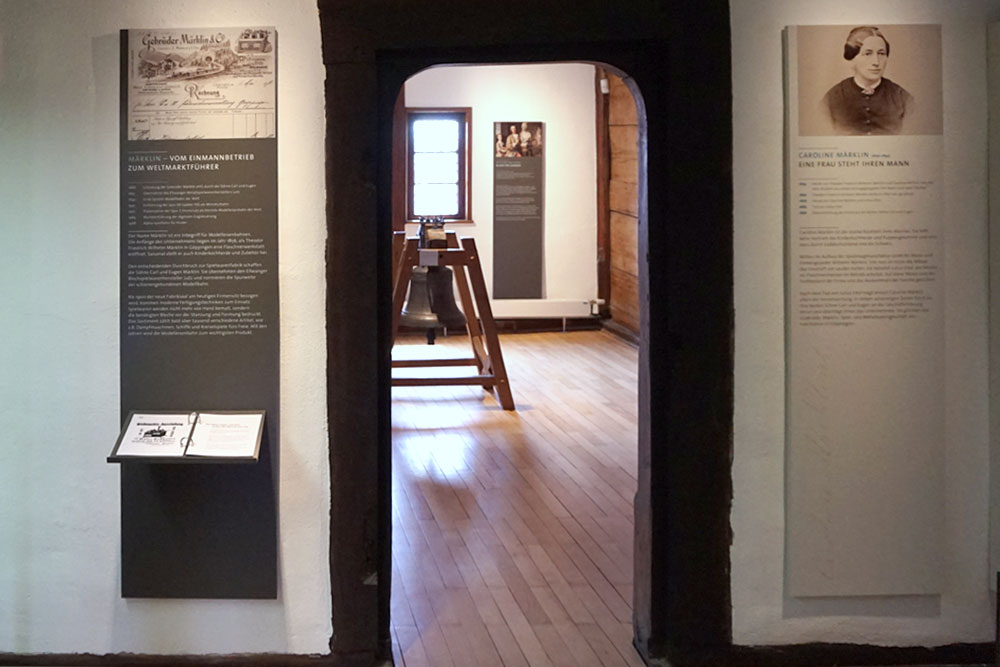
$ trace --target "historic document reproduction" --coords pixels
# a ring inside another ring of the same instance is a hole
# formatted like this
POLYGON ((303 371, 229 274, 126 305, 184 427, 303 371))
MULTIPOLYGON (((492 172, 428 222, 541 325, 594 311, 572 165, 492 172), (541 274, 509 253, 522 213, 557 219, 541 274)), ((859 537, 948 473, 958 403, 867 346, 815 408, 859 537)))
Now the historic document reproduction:
POLYGON ((128 49, 128 83, 127 136, 130 140, 264 138, 276 137, 275 34, 273 27, 184 30, 130 30, 128 49))

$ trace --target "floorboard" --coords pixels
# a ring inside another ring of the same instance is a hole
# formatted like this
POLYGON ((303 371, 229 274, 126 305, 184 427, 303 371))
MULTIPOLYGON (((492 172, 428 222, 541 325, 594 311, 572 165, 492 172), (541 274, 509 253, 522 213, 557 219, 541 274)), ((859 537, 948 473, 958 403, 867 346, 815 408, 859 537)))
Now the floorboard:
MULTIPOLYGON (((393 387, 393 575, 391 615, 394 662, 399 666, 526 667, 634 667, 642 664, 631 644, 633 498, 636 490, 637 352, 633 345, 603 331, 501 335, 502 348, 517 411, 503 411, 492 394, 478 387, 393 387)), ((467 337, 439 337, 436 345, 427 346, 422 336, 399 340, 392 353, 396 359, 469 357, 467 337)), ((394 376, 465 375, 467 367, 394 368, 394 376)))

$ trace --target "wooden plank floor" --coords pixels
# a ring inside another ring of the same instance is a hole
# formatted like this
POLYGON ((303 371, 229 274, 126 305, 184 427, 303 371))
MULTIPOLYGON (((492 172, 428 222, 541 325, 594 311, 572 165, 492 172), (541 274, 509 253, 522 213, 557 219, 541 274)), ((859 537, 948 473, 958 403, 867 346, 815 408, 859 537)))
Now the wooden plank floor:
MULTIPOLYGON (((493 396, 477 387, 398 387, 393 389, 393 552, 392 625, 394 662, 407 667, 536 666, 642 666, 631 642, 633 497, 636 490, 637 350, 604 331, 508 335, 500 338, 517 412, 502 411, 493 396)), ((393 358, 469 357, 468 338, 455 336, 428 347, 421 336, 399 340, 393 358)), ((394 375, 470 374, 470 368, 399 369, 394 375)))

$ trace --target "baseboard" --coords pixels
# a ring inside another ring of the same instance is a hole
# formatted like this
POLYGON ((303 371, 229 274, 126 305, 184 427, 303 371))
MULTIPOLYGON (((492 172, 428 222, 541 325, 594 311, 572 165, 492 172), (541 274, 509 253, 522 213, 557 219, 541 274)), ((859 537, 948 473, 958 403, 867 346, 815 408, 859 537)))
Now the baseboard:
POLYGON ((952 666, 964 665, 978 667, 992 666, 994 647, 993 643, 975 644, 958 644, 935 647, 888 647, 869 645, 816 643, 781 646, 733 646, 699 650, 674 648, 666 651, 667 657, 655 656, 646 660, 650 666, 665 667, 718 667, 722 665, 748 667, 885 667, 907 665, 911 667, 952 666))
POLYGON ((602 321, 602 329, 617 336, 636 346, 640 343, 638 333, 610 319, 606 319, 602 321))
POLYGON ((601 328, 601 319, 596 317, 570 317, 566 318, 516 318, 498 319, 496 322, 499 333, 533 333, 559 331, 570 331, 597 330, 601 328))
MULTIPOLYGON (((597 317, 574 317, 572 318, 508 318, 495 320, 498 332, 506 334, 513 333, 532 333, 595 330, 601 329, 603 321, 597 317)), ((400 326, 399 330, 402 335, 417 335, 426 333, 424 329, 400 326)), ((447 335, 466 335, 465 327, 459 329, 451 328, 447 330, 447 335)), ((440 328, 437 335, 442 335, 440 328)))
POLYGON ((0 653, 0 667, 50 667, 56 665, 63 667, 193 667, 198 666, 231 667, 371 667, 384 664, 370 654, 328 655, 262 654, 157 655, 124 653, 108 654, 22 654, 0 653))

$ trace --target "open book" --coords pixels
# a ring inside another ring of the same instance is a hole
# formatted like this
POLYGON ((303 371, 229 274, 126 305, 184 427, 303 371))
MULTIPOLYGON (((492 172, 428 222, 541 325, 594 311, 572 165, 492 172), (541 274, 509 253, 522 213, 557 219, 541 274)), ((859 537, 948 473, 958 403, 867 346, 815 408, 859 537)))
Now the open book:
POLYGON ((131 413, 108 460, 113 462, 129 458, 148 458, 163 459, 195 457, 214 457, 251 460, 257 459, 262 435, 265 411, 173 412, 152 411, 131 413))

